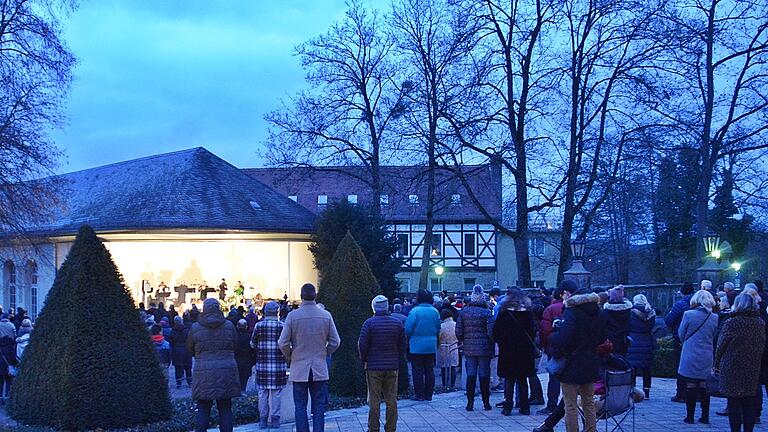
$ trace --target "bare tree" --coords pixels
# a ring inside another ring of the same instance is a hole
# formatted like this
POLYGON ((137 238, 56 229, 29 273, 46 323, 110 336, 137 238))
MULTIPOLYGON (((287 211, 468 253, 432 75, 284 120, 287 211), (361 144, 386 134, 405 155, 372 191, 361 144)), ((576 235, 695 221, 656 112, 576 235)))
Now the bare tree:
POLYGON ((61 105, 69 90, 75 58, 61 39, 58 17, 76 5, 69 1, 51 2, 32 0, 5 0, 0 3, 0 225, 6 231, 23 234, 46 215, 54 195, 51 180, 30 181, 52 174, 60 153, 51 142, 47 131, 62 124, 61 105))
MULTIPOLYGON (((391 59, 392 40, 382 27, 384 23, 376 11, 367 11, 358 0, 351 2, 344 19, 332 26, 328 32, 298 46, 296 52, 307 72, 306 79, 312 88, 299 94, 280 109, 265 116, 271 126, 268 141, 268 159, 273 165, 292 166, 363 165, 367 175, 357 179, 371 186, 373 209, 379 214, 382 189, 380 166, 393 120, 403 113, 402 96, 399 92, 396 80, 398 69, 391 59)), ((351 171, 341 170, 344 174, 353 175, 351 171)))
MULTIPOLYGON (((667 79, 670 89, 670 98, 652 105, 659 115, 688 133, 699 150, 701 167, 696 198, 696 235, 699 240, 709 231, 709 207, 715 169, 719 160, 728 156, 762 150, 768 147, 768 38, 768 3, 761 0, 681 0, 672 2, 665 15, 668 25, 664 33, 677 35, 677 47, 667 59, 676 67, 667 69, 667 79)), ((697 254, 699 258, 703 255, 703 241, 697 241, 697 254)))

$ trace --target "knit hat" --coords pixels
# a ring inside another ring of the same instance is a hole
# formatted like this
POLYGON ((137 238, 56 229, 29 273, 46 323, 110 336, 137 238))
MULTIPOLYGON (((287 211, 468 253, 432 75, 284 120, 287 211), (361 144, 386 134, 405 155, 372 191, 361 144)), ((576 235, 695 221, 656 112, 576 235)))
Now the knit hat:
POLYGON ((265 316, 275 316, 278 314, 280 307, 278 303, 274 301, 270 301, 264 306, 264 310, 263 311, 265 316))
POLYGON ((473 288, 470 298, 471 302, 474 303, 480 303, 484 301, 485 299, 483 288, 480 284, 475 284, 473 288))
POLYGON ((389 302, 386 296, 380 295, 375 296, 371 302, 371 306, 374 313, 379 312, 384 312, 388 311, 389 306, 389 302))
POLYGON ((622 303, 624 299, 624 285, 618 285, 608 291, 609 299, 609 303, 622 303))
POLYGON ((26 318, 22 321, 21 326, 23 328, 30 328, 32 327, 32 323, 30 319, 26 318))
POLYGON ((564 280, 559 284, 558 289, 562 292, 566 292, 566 291, 573 295, 579 293, 580 289, 574 280, 567 279, 565 280, 564 280))
POLYGON ((240 319, 237 323, 237 328, 244 329, 248 328, 248 324, 246 320, 244 319, 240 319))

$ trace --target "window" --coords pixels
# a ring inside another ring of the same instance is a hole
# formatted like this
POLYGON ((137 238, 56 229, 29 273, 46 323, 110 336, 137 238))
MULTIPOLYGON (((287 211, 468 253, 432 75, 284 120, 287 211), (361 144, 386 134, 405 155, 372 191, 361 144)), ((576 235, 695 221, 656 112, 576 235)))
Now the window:
POLYGON ((29 261, 27 265, 28 276, 28 280, 30 291, 30 313, 32 318, 35 319, 37 315, 38 309, 38 269, 36 263, 33 261, 29 261))
POLYGON ((398 242, 400 247, 397 254, 398 257, 406 257, 410 256, 409 249, 409 234, 398 234, 397 236, 398 242))
POLYGON ((389 195, 387 194, 381 194, 380 197, 380 205, 384 206, 389 205, 389 195))
POLYGON ((17 305, 16 304, 17 301, 16 296, 16 269, 14 263, 9 260, 4 263, 4 279, 6 291, 9 296, 9 310, 13 311, 16 310, 17 305))
POLYGON ((414 194, 410 194, 409 197, 409 203, 412 204, 418 204, 419 202, 419 200, 418 195, 414 194))
POLYGON ((288 198, 293 201, 296 202, 297 202, 297 197, 298 199, 297 195, 289 195, 288 198))
POLYGON ((529 238, 529 255, 532 256, 540 257, 545 255, 545 242, 543 238, 529 238))
POLYGON ((464 256, 476 256, 476 235, 473 233, 465 233, 463 237, 463 252, 464 256))
POLYGON ((402 292, 410 292, 410 279, 408 278, 398 277, 397 280, 399 284, 399 290, 402 292))
POLYGON ((454 205, 460 205, 461 203, 461 195, 459 194, 452 194, 451 197, 451 204, 454 205))
POLYGON ((358 195, 354 194, 351 194, 347 196, 348 203, 353 204, 357 204, 358 202, 358 195))
POLYGON ((430 291, 435 292, 442 291, 441 279, 437 278, 430 278, 430 291))
POLYGON ((442 234, 434 234, 433 232, 432 236, 431 249, 432 247, 431 256, 442 256, 442 234))
POLYGON ((464 291, 472 292, 473 289, 476 284, 476 278, 464 278, 464 291))
POLYGON ((255 201, 250 201, 250 206, 255 210, 261 210, 261 206, 255 201))
POLYGON ((318 195, 317 202, 318 206, 322 206, 327 205, 328 201, 328 196, 326 195, 318 195))

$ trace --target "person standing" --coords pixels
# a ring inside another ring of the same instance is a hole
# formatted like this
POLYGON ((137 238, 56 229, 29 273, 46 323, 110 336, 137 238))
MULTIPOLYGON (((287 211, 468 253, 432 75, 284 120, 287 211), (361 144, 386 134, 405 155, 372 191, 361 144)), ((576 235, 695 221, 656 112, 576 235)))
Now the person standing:
POLYGON ((167 382, 170 364, 171 362, 171 351, 169 342, 164 337, 162 333, 162 327, 156 324, 151 327, 151 337, 158 360, 165 379, 164 385, 167 387, 167 382))
MULTIPOLYGON (((552 334, 553 322, 561 318, 564 308, 562 297, 563 290, 562 284, 552 292, 552 299, 550 304, 544 310, 542 314, 542 319, 540 323, 540 340, 542 348, 548 356, 552 356, 552 350, 549 344, 548 338, 552 334)), ((560 393, 560 383, 557 377, 549 372, 549 378, 547 388, 547 403, 546 407, 538 411, 537 414, 544 415, 549 415, 554 411, 558 404, 560 393)))
POLYGON ((388 310, 389 306, 386 296, 378 295, 373 299, 371 304, 374 316, 366 320, 362 326, 358 342, 359 355, 366 371, 366 376, 368 391, 369 414, 368 419, 368 432, 376 432, 380 431, 380 405, 383 398, 386 408, 384 432, 395 432, 398 414, 397 409, 398 377, 399 361, 406 349, 405 330, 401 320, 389 314, 388 310))
POLYGON ((192 356, 186 345, 187 339, 189 335, 189 327, 184 322, 182 317, 176 316, 174 319, 174 326, 168 339, 171 346, 171 358, 174 367, 176 386, 177 389, 181 388, 182 380, 186 377, 187 385, 191 387, 192 381, 192 356))
POLYGON ((317 293, 314 285, 307 283, 301 287, 301 306, 287 315, 278 343, 280 349, 291 366, 290 380, 293 384, 293 395, 295 408, 296 428, 297 432, 310 432, 307 411, 308 395, 311 396, 313 424, 313 432, 322 432, 324 428, 324 418, 328 396, 328 385, 329 375, 327 357, 332 355, 338 348, 341 341, 333 319, 330 313, 318 307, 316 301, 317 293))
POLYGON ((748 295, 741 294, 734 299, 734 304, 730 316, 724 323, 719 336, 715 353, 715 370, 719 371, 719 389, 728 399, 728 415, 731 432, 753 432, 756 416, 755 409, 756 391, 759 391, 759 369, 755 367, 760 361, 766 341, 765 324, 759 315, 758 305, 752 297, 748 295))
POLYGON ((572 279, 562 282, 564 310, 561 323, 549 337, 549 342, 555 359, 564 359, 565 366, 559 375, 564 399, 566 432, 579 432, 579 413, 577 399, 580 398, 584 416, 585 432, 594 432, 596 428, 596 414, 594 402, 594 383, 598 379, 600 360, 596 348, 606 340, 606 331, 598 305, 599 299, 598 295, 580 287, 572 279))
POLYGON ((33 328, 31 320, 27 318, 22 321, 22 322, 18 332, 19 337, 16 340, 16 359, 20 362, 23 356, 25 350, 29 343, 30 338, 33 328))
POLYGON ((491 376, 490 362, 494 352, 493 333, 493 316, 485 300, 482 286, 474 285, 469 304, 462 308, 456 326, 456 335, 459 342, 463 347, 466 371, 467 411, 473 411, 476 385, 479 377, 481 395, 485 411, 493 409, 490 403, 490 386, 491 376))
POLYGON ((254 363, 254 355, 253 350, 250 345, 251 335, 248 331, 248 325, 246 319, 240 319, 237 323, 237 335, 238 333, 237 343, 235 351, 235 357, 237 365, 240 382, 241 393, 245 393, 248 381, 249 381, 254 363))
MULTIPOLYGON (((671 309, 664 318, 665 324, 672 334, 673 338, 673 344, 675 357, 675 361, 679 366, 680 357, 682 349, 682 345, 678 336, 678 331, 684 312, 690 309, 690 300, 693 294, 694 288, 693 284, 689 283, 684 283, 680 291, 683 297, 674 303, 671 309)), ((678 377, 676 383, 676 393, 671 399, 672 402, 685 402, 685 384, 682 378, 678 377)))
POLYGON ((458 340, 456 336, 456 324, 453 318, 454 310, 448 308, 444 308, 440 311, 441 325, 441 329, 439 335, 438 363, 441 370, 441 382, 443 389, 451 391, 455 388, 456 372, 459 362, 459 355, 458 340))
POLYGON ((627 355, 629 344, 630 320, 633 303, 624 297, 624 289, 623 285, 618 285, 608 291, 608 302, 603 305, 603 311, 607 335, 613 346, 613 353, 623 357, 627 355))
POLYGON ((438 342, 438 337, 441 327, 439 313, 432 305, 433 299, 429 291, 421 289, 417 293, 417 306, 412 309, 408 315, 405 327, 406 335, 409 340, 409 351, 415 396, 415 401, 432 400, 435 381, 434 369, 438 342))
POLYGON ((699 422, 705 424, 709 424, 709 415, 710 397, 706 390, 706 380, 712 371, 714 350, 713 344, 718 325, 718 315, 712 312, 715 302, 711 294, 705 290, 699 290, 692 296, 690 301, 691 309, 684 313, 678 332, 678 336, 682 343, 681 358, 678 373, 685 383, 686 387, 685 401, 686 405, 686 416, 683 421, 693 425, 696 402, 699 400, 702 412, 699 422))
POLYGON ((632 341, 628 350, 627 359, 635 372, 635 377, 642 376, 643 390, 645 399, 649 399, 652 379, 652 374, 654 354, 656 346, 656 342, 652 332, 655 324, 656 314, 654 310, 648 302, 646 296, 641 293, 633 297, 633 307, 630 318, 630 331, 629 336, 632 341))
POLYGON ((256 352, 256 361, 255 366, 260 418, 260 427, 263 429, 268 427, 279 428, 280 424, 281 397, 282 391, 287 384, 287 366, 285 358, 278 345, 278 341, 283 329, 284 325, 278 318, 280 306, 277 302, 271 301, 264 306, 264 319, 255 325, 251 340, 251 346, 256 352))
POLYGON ((533 313, 525 307, 527 298, 521 290, 510 290, 502 301, 499 314, 496 319, 493 329, 493 337, 499 348, 498 375, 505 380, 504 390, 505 402, 501 415, 507 416, 511 415, 516 387, 518 392, 519 413, 525 415, 530 415, 530 407, 528 389, 528 377, 535 372, 535 356, 536 346, 534 341, 535 335, 533 313))
POLYGON ((195 356, 192 387, 192 399, 197 401, 197 414, 195 432, 205 432, 208 428, 212 406, 215 400, 219 415, 219 428, 221 432, 232 432, 233 428, 232 398, 240 395, 240 385, 237 366, 234 353, 237 340, 237 333, 234 325, 226 320, 221 310, 219 301, 213 298, 207 298, 204 303, 202 312, 191 329, 187 341, 187 348, 195 356))
POLYGON ((218 292, 219 299, 222 303, 226 298, 227 292, 228 287, 226 282, 224 278, 223 277, 219 286, 219 294, 218 292))

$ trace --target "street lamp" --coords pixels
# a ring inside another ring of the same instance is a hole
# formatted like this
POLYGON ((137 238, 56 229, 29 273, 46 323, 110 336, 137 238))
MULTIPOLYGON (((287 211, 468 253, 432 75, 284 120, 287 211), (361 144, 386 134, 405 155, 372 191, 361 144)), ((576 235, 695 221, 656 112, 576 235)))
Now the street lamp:
POLYGON ((715 233, 711 232, 705 235, 703 240, 704 242, 705 251, 715 257, 715 251, 717 251, 718 256, 715 258, 719 258, 719 251, 718 249, 720 241, 720 237, 715 233))
POLYGON ((739 272, 741 268, 741 264, 737 262, 735 262, 731 264, 731 267, 737 272, 739 272))
POLYGON ((700 281, 706 279, 711 281, 716 285, 720 276, 720 273, 723 269, 719 262, 721 255, 721 251, 719 250, 720 236, 711 231, 703 237, 703 244, 705 252, 704 259, 702 265, 695 270, 696 279, 700 281))
POLYGON ((441 278, 445 270, 443 266, 439 265, 437 265, 433 268, 435 273, 438 278, 438 289, 442 289, 442 282, 441 278))
POLYGON ((591 273, 583 266, 582 259, 584 255, 585 247, 585 240, 581 239, 577 239, 572 241, 570 245, 573 258, 571 268, 563 273, 564 279, 573 280, 580 287, 589 289, 591 285, 591 273))
POLYGON ((740 288, 740 270, 742 266, 741 264, 737 262, 733 262, 731 265, 735 272, 734 283, 734 285, 736 289, 740 288))
POLYGON ((585 247, 585 240, 581 239, 576 239, 572 241, 570 246, 572 254, 574 260, 581 260, 584 255, 585 247))

